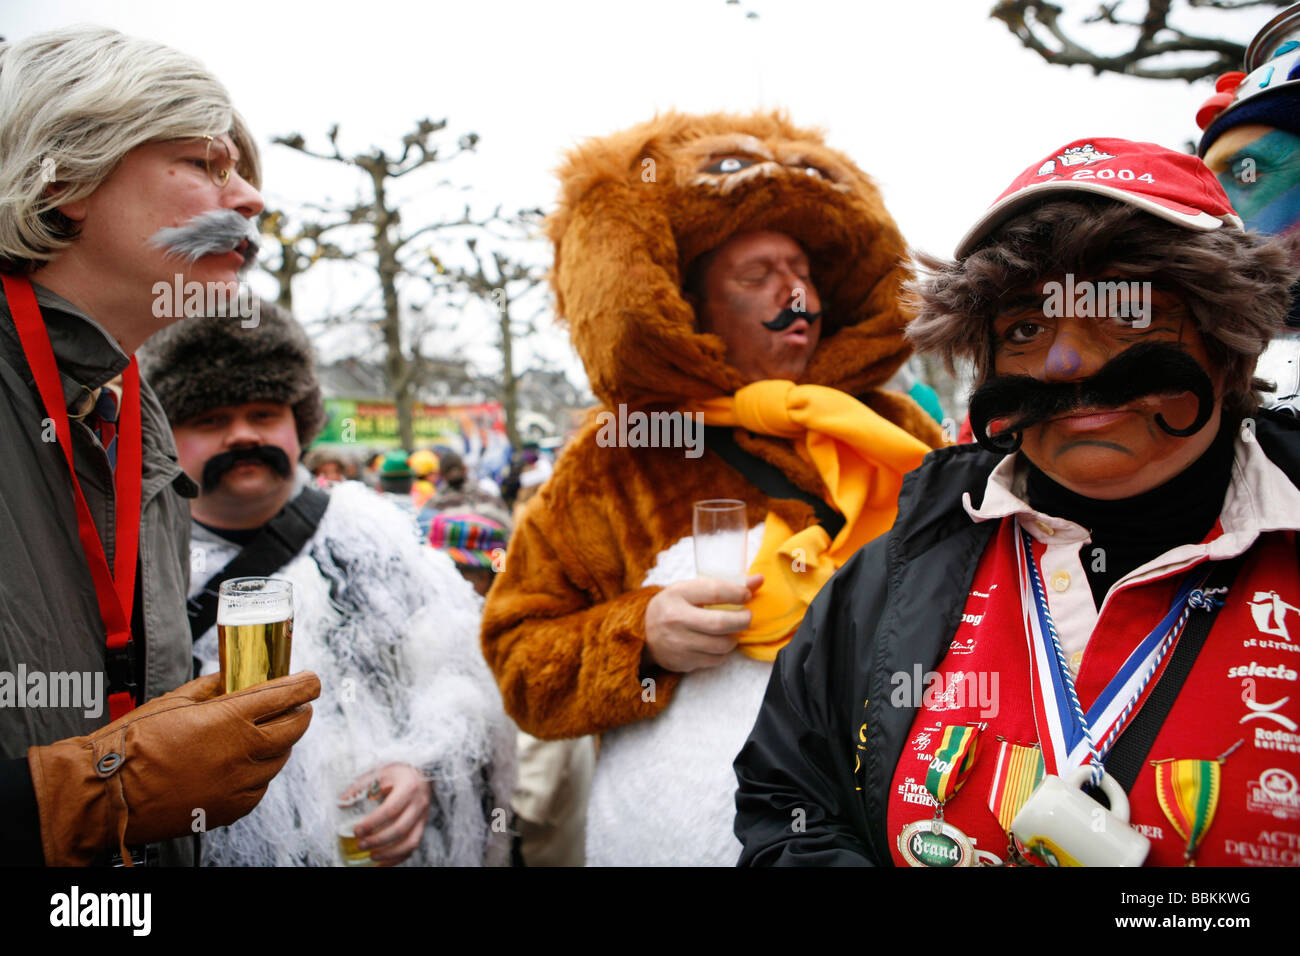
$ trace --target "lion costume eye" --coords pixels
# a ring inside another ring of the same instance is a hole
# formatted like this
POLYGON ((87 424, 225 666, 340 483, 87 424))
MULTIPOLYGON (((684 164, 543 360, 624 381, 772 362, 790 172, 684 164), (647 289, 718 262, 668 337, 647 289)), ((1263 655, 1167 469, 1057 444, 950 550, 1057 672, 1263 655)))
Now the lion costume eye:
POLYGON ((714 162, 706 168, 705 172, 713 174, 726 174, 736 172, 744 168, 755 165, 757 161, 752 159, 741 157, 729 156, 714 162))

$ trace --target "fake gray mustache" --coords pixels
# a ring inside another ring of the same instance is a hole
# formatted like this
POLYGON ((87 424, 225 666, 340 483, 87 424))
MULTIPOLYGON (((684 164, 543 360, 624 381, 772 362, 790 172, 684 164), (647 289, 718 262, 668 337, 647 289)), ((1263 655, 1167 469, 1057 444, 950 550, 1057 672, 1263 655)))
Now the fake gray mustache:
POLYGON ((166 255, 190 264, 207 255, 228 253, 247 242, 247 247, 242 253, 245 261, 238 271, 243 274, 255 261, 260 243, 260 236, 255 221, 229 209, 217 209, 200 214, 181 226, 162 228, 150 238, 151 245, 164 251, 166 255))

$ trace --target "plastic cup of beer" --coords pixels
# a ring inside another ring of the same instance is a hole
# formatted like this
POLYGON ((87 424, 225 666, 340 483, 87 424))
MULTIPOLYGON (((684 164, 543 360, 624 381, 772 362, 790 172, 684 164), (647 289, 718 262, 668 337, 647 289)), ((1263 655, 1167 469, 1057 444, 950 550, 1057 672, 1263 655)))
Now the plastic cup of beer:
MULTIPOLYGON (((743 586, 747 580, 748 549, 747 544, 748 525, 745 502, 733 499, 711 499, 693 502, 693 537, 697 577, 715 578, 743 586)), ((707 607, 723 610, 743 610, 743 605, 721 604, 707 607)))
POLYGON ((377 807, 376 801, 364 791, 350 800, 339 804, 340 818, 337 829, 340 856, 345 867, 371 867, 377 864, 371 859, 370 851, 358 848, 354 827, 377 807))
POLYGON ((292 584, 282 580, 257 577, 231 578, 220 585, 217 618, 220 668, 224 692, 229 693, 289 674, 292 637, 293 609, 292 584))

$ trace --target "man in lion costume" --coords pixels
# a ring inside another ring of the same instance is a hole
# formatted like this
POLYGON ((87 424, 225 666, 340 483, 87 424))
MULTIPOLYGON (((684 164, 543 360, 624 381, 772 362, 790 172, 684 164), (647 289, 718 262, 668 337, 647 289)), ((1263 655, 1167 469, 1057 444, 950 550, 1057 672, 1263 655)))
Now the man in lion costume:
POLYGON ((483 645, 509 712, 522 729, 543 739, 603 734, 588 810, 587 859, 592 864, 733 864, 741 846, 732 834, 735 781, 730 765, 755 719, 776 653, 788 640, 812 597, 845 559, 893 523, 902 476, 943 440, 936 424, 909 398, 879 389, 909 354, 901 333, 908 316, 898 297, 907 272, 905 245, 872 182, 848 158, 779 114, 693 116, 672 113, 575 149, 562 168, 559 206, 548 222, 557 304, 602 407, 573 438, 548 482, 526 508, 484 610, 483 645), (746 503, 751 573, 746 583, 696 577, 692 532, 693 501, 725 498, 746 503))

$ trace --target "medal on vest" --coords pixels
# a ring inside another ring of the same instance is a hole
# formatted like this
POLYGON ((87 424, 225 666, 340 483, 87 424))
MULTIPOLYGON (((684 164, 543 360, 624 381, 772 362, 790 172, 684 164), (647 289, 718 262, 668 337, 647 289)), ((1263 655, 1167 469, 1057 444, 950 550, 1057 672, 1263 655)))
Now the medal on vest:
POLYGON ((1024 804, 1041 783, 1045 775, 1043 753, 1038 745, 1024 746, 999 737, 1000 747, 988 799, 988 805, 1008 839, 1006 865, 1024 865, 1028 864, 1011 834, 1011 822, 1024 804))
POLYGON ((961 830, 944 820, 944 806, 963 786, 977 759, 979 735, 986 725, 979 724, 945 726, 939 745, 934 752, 925 780, 925 786, 937 804, 935 816, 931 821, 917 821, 904 826, 896 840, 901 854, 911 866, 968 867, 973 865, 976 857, 973 844, 961 830))
POLYGON ((1241 746, 1243 741, 1239 740, 1215 760, 1169 759, 1151 762, 1155 769, 1155 785, 1158 802, 1163 812, 1176 831, 1186 842, 1185 856, 1186 866, 1194 866, 1195 855, 1216 814, 1221 784, 1221 767, 1231 753, 1241 746))

